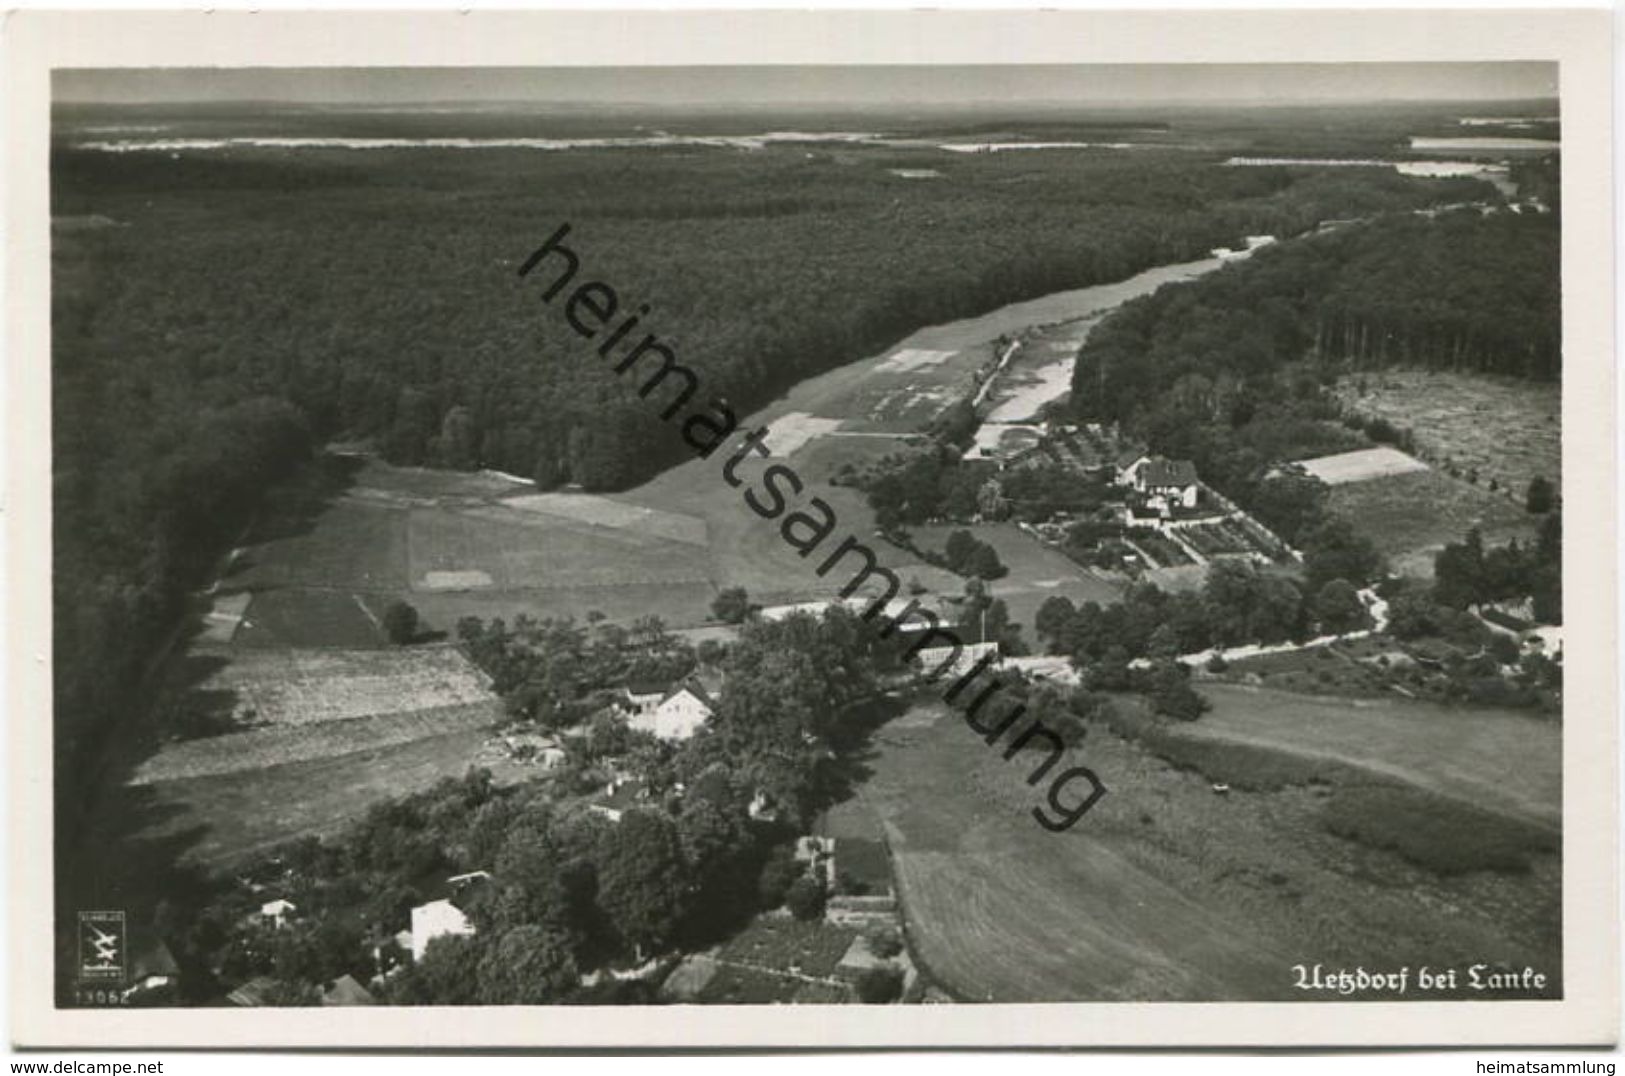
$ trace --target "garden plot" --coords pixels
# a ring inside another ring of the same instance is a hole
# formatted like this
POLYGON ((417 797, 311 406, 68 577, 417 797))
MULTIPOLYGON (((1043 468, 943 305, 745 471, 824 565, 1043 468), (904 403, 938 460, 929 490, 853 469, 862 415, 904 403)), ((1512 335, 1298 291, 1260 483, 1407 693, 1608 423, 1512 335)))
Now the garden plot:
POLYGON ((237 726, 303 726, 377 715, 490 702, 494 698, 483 675, 455 648, 440 646, 380 650, 258 650, 240 654, 186 690, 191 697, 224 703, 237 726))
POLYGON ((1299 461, 1308 473, 1329 485, 1338 485, 1427 470, 1426 464, 1392 447, 1380 446, 1373 448, 1335 454, 1299 461))

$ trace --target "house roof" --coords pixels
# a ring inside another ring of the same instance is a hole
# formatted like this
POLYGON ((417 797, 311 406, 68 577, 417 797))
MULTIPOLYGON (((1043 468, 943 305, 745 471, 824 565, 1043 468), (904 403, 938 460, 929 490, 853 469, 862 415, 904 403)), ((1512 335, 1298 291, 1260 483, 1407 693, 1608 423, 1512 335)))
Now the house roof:
POLYGON ((131 979, 140 980, 152 977, 173 977, 179 975, 179 968, 170 949, 157 935, 150 935, 139 939, 138 943, 132 947, 133 955, 131 962, 131 979))
POLYGON ((1147 462, 1140 472, 1140 479, 1146 486, 1159 487, 1177 486, 1182 487, 1193 485, 1197 482, 1197 470, 1190 460, 1169 460, 1158 457, 1147 462))
POLYGON ((232 1004, 243 1007, 258 1007, 266 1004, 266 995, 276 983, 270 976, 261 976, 249 980, 228 994, 228 999, 232 1004))
POLYGON ((628 695, 643 696, 660 695, 668 691, 671 682, 656 678, 636 678, 630 680, 624 685, 624 689, 628 695))
POLYGON ((647 788, 641 781, 631 780, 615 783, 612 788, 600 793, 592 798, 591 805, 619 810, 625 810, 651 803, 647 788))
POLYGON ((689 679, 673 687, 661 700, 662 705, 686 692, 692 695, 708 709, 714 712, 716 708, 716 702, 702 684, 694 679, 689 679))
POLYGON ((322 1002, 323 1006, 343 1006, 372 1005, 377 1004, 374 996, 351 975, 346 974, 333 982, 323 993, 322 1002))
POLYGON ((1145 448, 1132 448, 1120 451, 1113 460, 1114 464, 1119 470, 1127 468, 1146 456, 1145 448))

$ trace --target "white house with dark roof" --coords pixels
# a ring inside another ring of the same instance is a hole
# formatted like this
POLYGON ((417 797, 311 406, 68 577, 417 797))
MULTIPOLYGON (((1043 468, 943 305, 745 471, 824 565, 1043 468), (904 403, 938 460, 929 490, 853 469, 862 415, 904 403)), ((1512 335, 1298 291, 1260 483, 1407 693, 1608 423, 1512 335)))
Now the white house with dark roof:
POLYGON ((711 694, 696 679, 689 679, 669 690, 658 704, 648 711, 631 715, 627 721, 630 728, 651 733, 663 741, 680 742, 691 738, 715 713, 716 703, 711 694))
POLYGON ((1148 506, 1167 516, 1175 507, 1192 509, 1198 506, 1200 491, 1197 469, 1190 460, 1170 460, 1160 456, 1141 456, 1119 471, 1119 483, 1130 487, 1144 496, 1148 506))

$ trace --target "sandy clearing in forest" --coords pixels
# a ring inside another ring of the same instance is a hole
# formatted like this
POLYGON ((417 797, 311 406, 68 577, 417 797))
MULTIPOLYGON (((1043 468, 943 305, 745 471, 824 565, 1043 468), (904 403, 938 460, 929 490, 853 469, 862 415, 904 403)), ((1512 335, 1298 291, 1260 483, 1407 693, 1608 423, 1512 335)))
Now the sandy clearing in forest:
POLYGON ((1335 454, 1299 461, 1306 471, 1329 485, 1337 485, 1393 475, 1428 470, 1427 464, 1387 445, 1373 448, 1335 454))

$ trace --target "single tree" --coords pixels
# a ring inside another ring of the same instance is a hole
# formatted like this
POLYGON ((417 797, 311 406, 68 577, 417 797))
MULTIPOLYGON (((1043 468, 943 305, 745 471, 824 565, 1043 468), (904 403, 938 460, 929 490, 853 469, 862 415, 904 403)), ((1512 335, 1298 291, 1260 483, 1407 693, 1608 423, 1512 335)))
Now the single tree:
POLYGON ((619 822, 605 831, 597 846, 598 904, 625 940, 633 946, 638 957, 668 944, 684 910, 684 897, 690 887, 675 822, 666 814, 653 810, 636 809, 627 812, 619 822))
POLYGON ((739 624, 745 620, 750 610, 750 605, 747 591, 741 587, 732 587, 721 590, 712 602, 711 609, 713 617, 726 623, 739 624))
POLYGON ((489 1005, 533 1005, 554 1002, 579 983, 579 973, 567 939, 564 935, 537 925, 522 925, 507 931, 478 964, 478 996, 481 1003, 489 1005))
POLYGON ((1337 634, 1356 630, 1365 626, 1367 622, 1366 610, 1354 586, 1345 579, 1334 579, 1329 581, 1316 593, 1314 601, 1314 612, 1324 633, 1337 634))
POLYGON ((826 902, 826 894, 823 885, 809 875, 803 875, 795 880, 788 889, 785 900, 786 906, 797 919, 807 921, 822 919, 826 902))
POLYGON ((403 601, 393 601, 386 609, 382 621, 386 634, 390 641, 398 645, 405 645, 415 641, 419 628, 419 614, 413 606, 403 601))
POLYGON ((1555 502, 1555 493, 1552 483, 1543 476, 1535 476, 1529 483, 1526 495, 1526 508, 1529 513, 1544 514, 1552 510, 1555 502))

